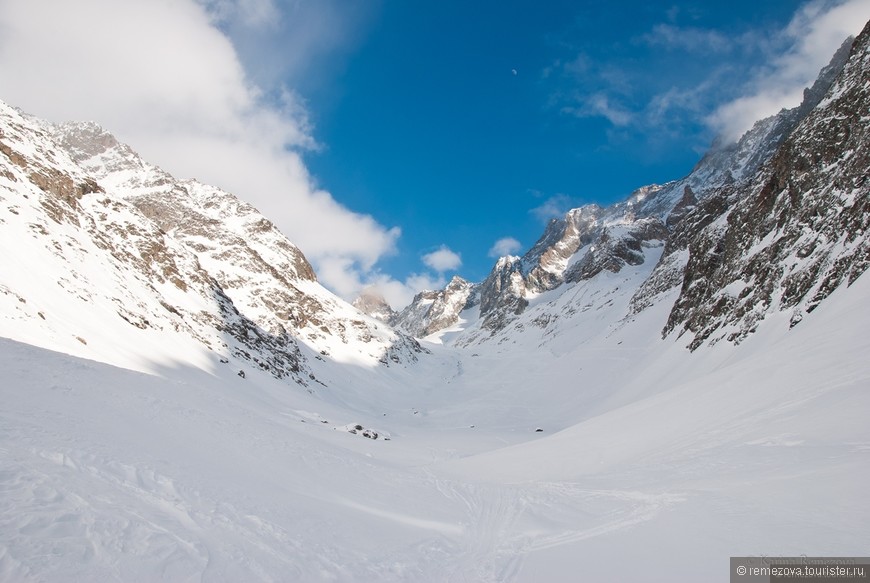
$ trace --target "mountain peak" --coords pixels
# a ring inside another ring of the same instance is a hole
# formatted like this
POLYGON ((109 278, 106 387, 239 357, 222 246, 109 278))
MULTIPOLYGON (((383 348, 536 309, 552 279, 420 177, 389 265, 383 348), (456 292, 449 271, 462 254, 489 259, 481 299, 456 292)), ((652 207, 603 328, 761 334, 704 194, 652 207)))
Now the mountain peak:
MULTIPOLYGON (((482 328, 493 334, 501 330, 525 311, 531 300, 568 283, 574 285, 594 278, 602 272, 618 273, 627 266, 636 267, 653 257, 661 263, 632 301, 632 310, 638 310, 682 281, 688 241, 718 217, 729 206, 727 193, 738 193, 747 190, 759 170, 770 161, 781 144, 824 98, 849 58, 852 39, 847 39, 819 75, 800 106, 759 121, 735 143, 718 137, 687 177, 660 185, 653 184, 636 189, 625 201, 606 207, 591 204, 572 209, 549 222, 539 240, 520 258, 512 256, 498 258, 488 276, 479 286, 478 315, 482 328)), ((434 331, 423 312, 414 314, 413 330, 434 331)), ((439 293, 433 292, 417 302, 431 301, 439 293)), ((399 314, 394 321, 401 326, 404 314, 399 314)))
POLYGON ((359 296, 353 301, 352 305, 361 312, 382 322, 389 324, 397 314, 376 287, 371 286, 362 290, 359 296))
POLYGON ((23 301, 12 311, 23 319, 38 318, 40 332, 27 337, 32 341, 51 345, 51 337, 79 337, 87 341, 62 345, 75 354, 124 365, 116 348, 117 338, 134 345, 153 346, 153 357, 224 361, 266 370, 277 377, 290 377, 307 386, 315 377, 321 362, 306 355, 370 364, 408 363, 422 350, 416 342, 380 323, 361 318, 357 310, 319 285, 312 268, 300 250, 252 206, 225 191, 191 180, 179 180, 146 161, 95 123, 71 123, 55 126, 19 113, 5 105, 0 108, 0 174, 9 187, 3 191, 20 218, 2 229, 4 250, 41 266, 30 279, 2 283, 23 301))

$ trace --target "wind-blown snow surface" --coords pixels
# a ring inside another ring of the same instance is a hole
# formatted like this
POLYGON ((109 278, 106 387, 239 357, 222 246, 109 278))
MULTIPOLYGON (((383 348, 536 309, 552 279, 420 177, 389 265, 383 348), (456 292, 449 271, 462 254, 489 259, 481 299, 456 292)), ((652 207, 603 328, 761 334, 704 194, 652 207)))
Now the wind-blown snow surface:
POLYGON ((213 371, 180 364, 156 377, 0 339, 0 581, 312 581, 727 581, 729 555, 861 555, 870 534, 870 506, 865 489, 870 480, 870 373, 866 276, 841 288, 792 331, 785 316, 769 318, 741 345, 722 344, 688 353, 683 342, 658 336, 670 302, 664 301, 621 323, 636 279, 645 277, 653 260, 644 265, 615 274, 603 273, 562 296, 535 298, 521 321, 533 322, 535 312, 564 314, 565 322, 503 335, 466 349, 429 344, 433 352, 411 368, 332 367, 322 373, 330 389, 313 393, 255 370, 243 380, 224 367, 213 371), (379 433, 376 441, 345 430, 356 424, 379 433))

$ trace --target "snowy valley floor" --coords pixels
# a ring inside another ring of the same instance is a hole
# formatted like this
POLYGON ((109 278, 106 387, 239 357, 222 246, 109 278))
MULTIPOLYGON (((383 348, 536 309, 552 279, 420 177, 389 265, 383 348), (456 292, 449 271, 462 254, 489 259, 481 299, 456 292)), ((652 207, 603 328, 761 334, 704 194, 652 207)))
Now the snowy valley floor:
POLYGON ((688 354, 681 339, 657 340, 663 313, 652 309, 627 325, 592 334, 590 319, 547 340, 529 333, 512 343, 460 349, 437 345, 417 366, 383 370, 335 367, 318 372, 330 387, 308 390, 254 373, 242 379, 226 366, 209 371, 178 365, 151 376, 0 339, 0 581, 727 581, 729 555, 867 555, 870 536, 870 422, 870 343, 866 305, 870 284, 866 276, 836 294, 792 331, 774 317, 739 347, 723 343, 688 354), (376 441, 345 430, 357 423, 380 433, 376 441))

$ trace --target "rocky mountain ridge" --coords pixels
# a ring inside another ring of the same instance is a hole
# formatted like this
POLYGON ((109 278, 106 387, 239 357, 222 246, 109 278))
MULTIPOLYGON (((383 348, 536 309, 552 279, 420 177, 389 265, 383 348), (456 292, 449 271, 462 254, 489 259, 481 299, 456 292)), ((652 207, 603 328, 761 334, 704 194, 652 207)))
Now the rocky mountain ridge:
MULTIPOLYGON (((800 131, 824 135, 824 129, 807 130, 807 124, 819 117, 818 110, 830 107, 831 93, 845 93, 844 84, 861 85, 854 71, 862 69, 860 53, 866 42, 866 30, 858 42, 848 38, 821 72, 813 86, 805 90, 802 104, 760 121, 732 145, 717 141, 686 178, 663 185, 651 185, 638 189, 624 201, 607 207, 588 205, 569 211, 564 217, 551 220, 540 239, 521 257, 500 258, 480 287, 479 308, 465 315, 470 324, 467 334, 459 335, 458 344, 473 344, 498 335, 515 321, 521 327, 524 310, 543 294, 591 280, 603 272, 617 273, 625 267, 641 265, 649 254, 657 264, 632 294, 626 317, 633 316, 680 289, 684 289, 663 332, 665 336, 675 329, 696 330, 704 318, 699 313, 692 317, 684 306, 699 302, 684 286, 707 277, 705 268, 698 264, 697 256, 710 250, 696 242, 704 231, 742 199, 750 197, 770 173, 771 164, 783 165, 785 159, 792 160, 790 139, 800 131), (686 317, 694 322, 680 328, 686 317), (660 254, 647 252, 659 248, 660 254)), ((420 330, 431 334, 439 330, 427 320, 421 305, 434 293, 449 295, 449 289, 421 294, 402 313, 414 315, 414 326, 407 326, 401 314, 392 323, 414 335, 420 330)), ((857 148, 858 134, 851 130, 852 142, 840 140, 839 148, 857 148)), ((840 115, 853 120, 861 118, 860 107, 840 115)), ((693 349, 710 334, 702 333, 690 344, 693 349)), ((709 294, 718 293, 719 282, 709 284, 709 294)), ((452 326, 459 318, 459 310, 449 320, 452 326)), ((769 300, 764 310, 773 309, 769 300)), ((740 334, 729 337, 736 342, 740 334)), ((846 208, 838 202, 834 208, 846 208)), ((693 283, 700 290, 705 285, 693 283)), ((817 140, 814 147, 823 147, 817 140)))
POLYGON ((866 28, 853 46, 850 59, 823 100, 796 126, 773 156, 746 188, 723 189, 718 196, 729 204, 711 205, 688 214, 683 221, 692 222, 701 213, 708 226, 696 230, 687 242, 688 256, 681 292, 672 309, 664 333, 692 334, 691 348, 723 339, 738 342, 755 330, 759 322, 772 312, 790 312, 790 326, 795 326, 841 284, 851 285, 870 265, 870 171, 870 115, 870 28, 866 28))
POLYGON ((459 315, 462 311, 473 308, 479 303, 480 286, 455 275, 443 290, 419 292, 408 306, 400 312, 393 314, 388 323, 416 337, 423 337, 454 325, 459 321, 459 315))
POLYGON ((366 316, 320 286, 306 257, 262 214, 233 195, 193 180, 179 180, 145 161, 94 123, 53 125, 25 115, 4 104, 0 106, 0 197, 9 217, 2 219, 4 255, 46 266, 24 282, 19 269, 6 271, 0 284, 6 304, 3 334, 54 347, 57 336, 81 340, 61 343, 76 354, 114 362, 112 345, 96 346, 96 331, 91 336, 66 330, 98 321, 107 329, 122 328, 115 333, 134 342, 191 345, 192 352, 212 351, 216 362, 238 360, 243 366, 262 368, 279 377, 292 377, 303 385, 317 379, 311 361, 329 359, 387 364, 413 362, 422 349, 416 341, 366 316), (16 324, 34 318, 38 325, 22 332, 16 324), (50 290, 57 287, 63 299, 53 297, 50 290), (161 335, 173 338, 161 343, 161 335))

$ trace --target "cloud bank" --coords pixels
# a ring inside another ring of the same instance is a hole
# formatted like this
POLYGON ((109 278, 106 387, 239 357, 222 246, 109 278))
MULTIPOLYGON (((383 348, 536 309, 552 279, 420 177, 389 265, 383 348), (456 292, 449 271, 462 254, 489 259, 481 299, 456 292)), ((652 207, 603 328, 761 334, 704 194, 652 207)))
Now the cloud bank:
POLYGON ((796 13, 784 27, 760 24, 741 30, 723 30, 674 23, 680 10, 670 9, 662 13, 670 21, 657 23, 625 45, 635 50, 626 54, 609 47, 615 55, 611 58, 599 46, 583 50, 596 50, 599 58, 582 51, 574 57, 557 60, 543 71, 542 79, 551 81, 560 88, 550 97, 561 113, 581 118, 602 118, 610 123, 609 137, 644 135, 653 145, 663 138, 685 142, 690 135, 711 132, 735 141, 757 121, 800 103, 804 88, 810 86, 844 40, 859 33, 870 17, 870 3, 866 0, 813 0, 795 4, 796 13))
POLYGON ((781 33, 779 41, 788 48, 770 60, 770 66, 764 67, 756 73, 741 97, 720 106, 708 117, 708 123, 727 138, 736 139, 751 127, 755 121, 776 114, 780 109, 794 107, 801 103, 804 88, 812 85, 822 67, 826 66, 836 50, 849 35, 857 35, 870 18, 870 3, 865 0, 849 0, 834 2, 820 0, 808 3, 799 10, 781 33))
MULTIPOLYGON (((51 0, 0 0, 0 77, 3 81, 0 98, 32 114, 54 121, 95 120, 148 159, 179 177, 192 177, 235 193, 267 214, 313 263, 322 282, 348 298, 375 276, 371 270, 380 258, 394 252, 400 228, 383 226, 370 216, 350 211, 335 200, 330 193, 317 188, 299 154, 314 145, 304 108, 293 92, 277 87, 262 89, 252 83, 231 40, 219 25, 229 19, 252 26, 269 26, 280 17, 279 6, 270 0, 221 0, 199 3, 192 0, 79 0, 70 3, 51 0)), ((313 10, 316 3, 301 3, 313 10)))

